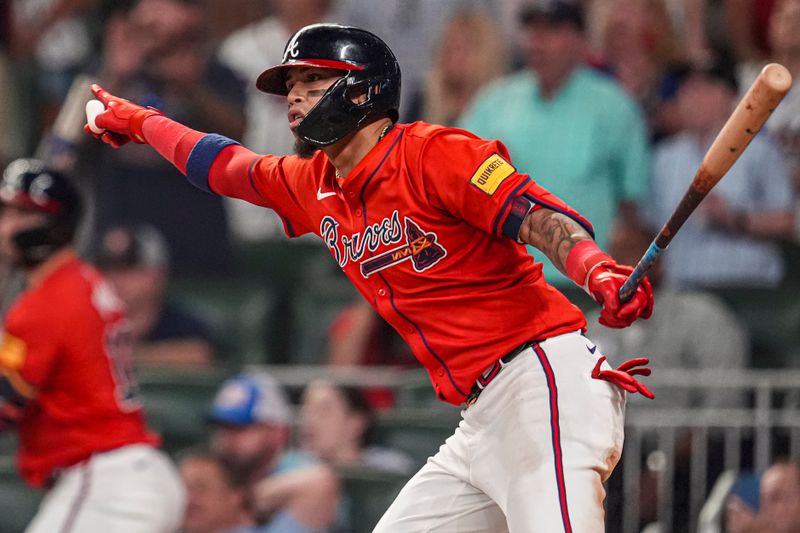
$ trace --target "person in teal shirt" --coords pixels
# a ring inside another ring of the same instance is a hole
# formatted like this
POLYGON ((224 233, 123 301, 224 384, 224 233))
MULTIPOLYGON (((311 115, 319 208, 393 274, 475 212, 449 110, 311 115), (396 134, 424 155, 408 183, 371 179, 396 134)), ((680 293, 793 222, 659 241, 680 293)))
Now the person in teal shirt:
MULTIPOLYGON (((527 68, 497 81, 480 93, 458 125, 484 138, 498 138, 504 142, 519 170, 529 174, 537 182, 565 200, 593 223, 598 245, 605 249, 612 224, 619 215, 626 224, 639 224, 634 205, 647 190, 649 166, 649 147, 646 126, 638 106, 611 77, 584 65, 586 46, 583 34, 583 17, 578 5, 557 0, 547 3, 539 3, 523 8, 520 14, 523 36, 523 50, 527 68)), ((550 283, 562 286, 574 285, 547 261, 543 261, 545 276, 550 283)))

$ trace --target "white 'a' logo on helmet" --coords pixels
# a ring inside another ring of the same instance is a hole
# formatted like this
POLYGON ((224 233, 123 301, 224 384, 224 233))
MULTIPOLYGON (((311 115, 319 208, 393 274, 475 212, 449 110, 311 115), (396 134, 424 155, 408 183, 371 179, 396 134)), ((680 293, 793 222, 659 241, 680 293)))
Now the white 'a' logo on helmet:
POLYGON ((295 34, 287 45, 284 54, 283 60, 284 62, 288 60, 290 56, 295 59, 299 54, 298 43, 299 34, 295 34))

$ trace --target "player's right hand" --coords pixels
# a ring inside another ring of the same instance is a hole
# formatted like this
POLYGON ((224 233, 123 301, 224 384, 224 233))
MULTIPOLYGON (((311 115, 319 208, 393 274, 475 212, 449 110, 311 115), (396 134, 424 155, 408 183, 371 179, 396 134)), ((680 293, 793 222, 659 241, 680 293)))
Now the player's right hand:
POLYGON ((652 289, 649 280, 645 277, 637 288, 632 297, 627 303, 621 303, 619 297, 619 290, 633 271, 631 267, 618 264, 612 260, 603 262, 595 267, 589 274, 586 283, 587 290, 602 307, 599 322, 603 325, 614 328, 623 328, 628 326, 638 318, 646 319, 650 317, 652 313, 654 301, 652 289))
POLYGON ((92 132, 88 125, 84 125, 84 130, 98 139, 116 148, 120 147, 130 141, 142 144, 147 143, 142 131, 142 126, 145 119, 151 116, 163 114, 154 108, 146 108, 122 98, 112 95, 97 84, 92 84, 91 90, 95 97, 105 105, 106 110, 95 117, 95 123, 98 128, 107 130, 99 134, 92 132))

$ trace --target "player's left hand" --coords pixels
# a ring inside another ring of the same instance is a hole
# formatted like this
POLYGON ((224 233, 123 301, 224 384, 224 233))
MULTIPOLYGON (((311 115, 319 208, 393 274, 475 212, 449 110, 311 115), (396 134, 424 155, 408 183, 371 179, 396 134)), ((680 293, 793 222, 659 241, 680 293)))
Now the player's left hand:
POLYGON ((637 288, 632 298, 625 304, 620 303, 619 290, 632 272, 634 268, 624 265, 620 265, 612 261, 607 261, 600 264, 590 272, 586 284, 588 291, 602 307, 599 322, 605 326, 615 328, 623 328, 628 326, 638 318, 645 319, 649 318, 652 313, 654 301, 652 289, 649 280, 645 277, 637 288))

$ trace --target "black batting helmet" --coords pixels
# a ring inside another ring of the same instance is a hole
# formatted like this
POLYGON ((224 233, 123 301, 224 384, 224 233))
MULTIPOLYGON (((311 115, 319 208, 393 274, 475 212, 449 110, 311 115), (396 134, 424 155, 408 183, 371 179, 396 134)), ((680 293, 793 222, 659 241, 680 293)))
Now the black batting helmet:
POLYGON ((12 238, 22 257, 23 265, 32 266, 45 260, 55 251, 73 241, 83 210, 83 203, 79 192, 69 179, 63 174, 48 168, 43 162, 35 159, 17 159, 7 166, 0 181, 0 204, 17 206, 46 214, 44 224, 17 233, 12 238))
POLYGON ((393 53, 381 39, 368 31, 353 27, 326 23, 307 26, 295 33, 286 45, 281 63, 265 71, 258 77, 256 85, 263 92, 286 96, 288 92, 285 82, 287 69, 291 67, 319 67, 346 71, 346 75, 334 83, 301 122, 296 131, 301 139, 315 146, 326 146, 334 143, 378 117, 389 116, 394 123, 398 120, 401 80, 400 68, 393 53), (361 94, 366 94, 366 101, 360 104, 353 103, 352 98, 361 94))

